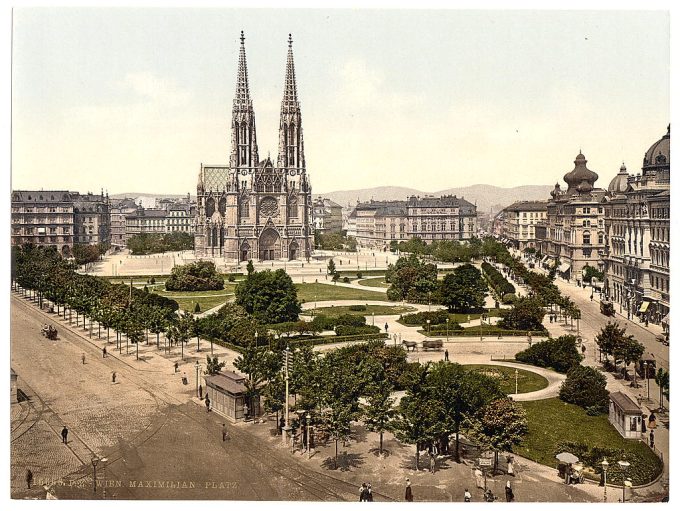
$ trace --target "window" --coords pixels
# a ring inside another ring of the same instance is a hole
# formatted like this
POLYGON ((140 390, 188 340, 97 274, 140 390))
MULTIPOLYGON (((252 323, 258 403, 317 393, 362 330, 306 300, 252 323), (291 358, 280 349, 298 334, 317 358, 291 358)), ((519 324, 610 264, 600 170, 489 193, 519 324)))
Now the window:
POLYGON ((591 242, 590 233, 589 231, 585 231, 583 234, 583 244, 590 244, 591 242))

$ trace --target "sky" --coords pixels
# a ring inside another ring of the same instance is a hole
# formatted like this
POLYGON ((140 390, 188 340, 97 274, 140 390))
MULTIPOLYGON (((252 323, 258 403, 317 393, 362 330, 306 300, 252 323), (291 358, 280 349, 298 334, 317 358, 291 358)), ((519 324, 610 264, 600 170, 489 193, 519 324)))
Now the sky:
POLYGON ((381 186, 405 186, 428 192, 483 183, 506 187, 530 184, 552 185, 573 168, 574 157, 582 151, 605 188, 624 161, 630 172, 639 172, 645 150, 665 133, 670 119, 670 82, 669 16, 667 11, 603 11, 312 9, 63 8, 20 8, 13 11, 11 185, 13 189, 68 189, 82 192, 195 194, 200 163, 228 164, 232 102, 235 88, 240 30, 244 30, 251 95, 254 105, 260 157, 277 156, 280 102, 282 98, 288 33, 292 33, 308 173, 315 193, 381 186))

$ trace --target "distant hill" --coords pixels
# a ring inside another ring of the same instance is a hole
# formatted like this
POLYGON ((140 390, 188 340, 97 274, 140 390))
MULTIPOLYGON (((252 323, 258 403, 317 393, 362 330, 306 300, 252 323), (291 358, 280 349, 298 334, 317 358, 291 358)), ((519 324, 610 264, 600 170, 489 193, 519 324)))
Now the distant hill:
POLYGON ((491 185, 479 184, 460 188, 451 188, 434 192, 426 192, 410 188, 389 186, 364 189, 336 191, 313 196, 329 198, 344 207, 353 207, 358 200, 362 202, 372 199, 377 200, 402 200, 411 195, 425 195, 429 194, 437 196, 446 195, 455 195, 477 204, 478 210, 487 212, 491 211, 496 212, 514 202, 522 200, 546 200, 553 187, 549 185, 528 185, 509 188, 503 188, 491 185))

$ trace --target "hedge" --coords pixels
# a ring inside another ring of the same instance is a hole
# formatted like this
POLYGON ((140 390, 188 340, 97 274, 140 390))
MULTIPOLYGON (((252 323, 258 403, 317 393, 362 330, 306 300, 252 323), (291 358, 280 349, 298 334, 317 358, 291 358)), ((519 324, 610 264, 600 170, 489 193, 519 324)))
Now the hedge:
MULTIPOLYGON (((481 330, 484 337, 493 335, 497 336, 499 333, 503 336, 516 337, 526 337, 528 332, 523 330, 508 330, 493 326, 485 325, 481 330)), ((467 337, 478 337, 480 334, 480 329, 479 325, 468 327, 461 330, 450 330, 449 334, 451 335, 467 337)), ((445 330, 440 329, 434 330, 431 329, 430 333, 428 334, 427 330, 418 330, 418 333, 431 337, 440 337, 445 335, 445 330)), ((545 330, 543 331, 530 331, 531 335, 537 337, 547 336, 549 331, 545 330)))
POLYGON ((506 279, 494 266, 487 262, 482 262, 481 267, 483 272, 486 277, 489 284, 493 289, 498 297, 505 298, 505 295, 514 294, 516 293, 515 286, 506 279))
POLYGON ((430 321, 430 325, 444 324, 449 317, 447 310, 436 310, 438 311, 422 312, 404 315, 400 318, 400 322, 405 325, 426 325, 428 318, 430 321))

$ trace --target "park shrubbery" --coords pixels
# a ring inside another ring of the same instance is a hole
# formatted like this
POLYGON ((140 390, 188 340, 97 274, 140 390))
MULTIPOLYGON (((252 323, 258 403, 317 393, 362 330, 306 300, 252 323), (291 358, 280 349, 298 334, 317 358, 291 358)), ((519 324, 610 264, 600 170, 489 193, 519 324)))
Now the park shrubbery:
POLYGON ((210 261, 198 261, 185 265, 175 266, 172 270, 170 277, 166 280, 165 285, 167 291, 196 291, 219 290, 224 289, 224 278, 218 274, 214 263, 210 261))
POLYGON ((268 270, 262 271, 249 271, 248 276, 235 287, 235 303, 241 306, 258 321, 262 323, 277 323, 298 320, 301 309, 297 296, 297 290, 288 274, 282 268, 275 271, 268 270))
MULTIPOLYGON (((329 316, 321 314, 314 317, 311 323, 316 331, 332 330, 339 326, 354 327, 362 327, 366 325, 366 319, 364 316, 351 314, 344 314, 337 316, 329 316)), ((343 334, 346 335, 354 335, 352 334, 343 334)))
POLYGON ((127 242, 127 246, 131 251, 132 255, 140 255, 172 251, 193 250, 194 246, 194 238, 192 234, 181 232, 172 232, 174 233, 163 234, 147 233, 131 236, 127 242))
POLYGON ((567 335, 554 339, 549 339, 545 341, 537 342, 530 347, 516 354, 515 359, 519 361, 541 367, 551 368, 558 372, 566 373, 574 367, 579 365, 582 359, 576 346, 576 338, 571 335, 567 335))
POLYGON ((567 377, 561 386, 559 396, 563 401, 577 405, 585 409, 589 415, 596 415, 600 413, 607 413, 609 405, 609 393, 606 389, 606 378, 603 373, 596 369, 588 366, 574 365, 567 373, 567 377))
POLYGON ((438 311, 425 312, 421 312, 403 315, 401 318, 401 322, 406 325, 426 325, 429 318, 431 326, 440 324, 444 324, 449 316, 448 312, 445 310, 436 310, 438 311))
POLYGON ((337 336, 361 335, 362 334, 375 334, 380 332, 380 328, 376 326, 366 325, 360 326, 342 325, 338 325, 335 329, 337 336))
POLYGON ((365 305, 351 305, 347 308, 351 311, 355 311, 359 312, 368 310, 367 309, 367 306, 365 305))
POLYGON ((541 303, 538 299, 530 298, 520 298, 515 301, 512 308, 507 311, 502 311, 502 319, 498 322, 499 327, 510 330, 544 330, 542 323, 545 313, 541 303))
POLYGON ((481 265, 482 270, 486 276, 490 286, 493 288, 497 296, 502 297, 505 304, 505 295, 512 294, 513 296, 516 291, 514 285, 507 280, 494 266, 487 262, 483 262, 481 265))

